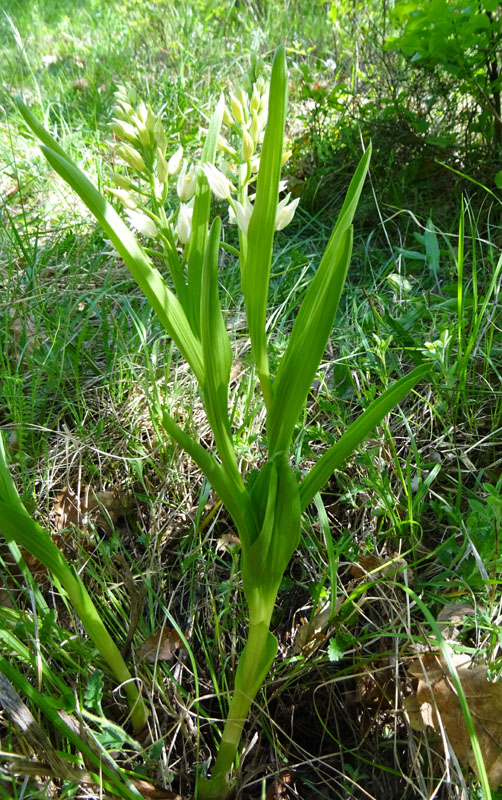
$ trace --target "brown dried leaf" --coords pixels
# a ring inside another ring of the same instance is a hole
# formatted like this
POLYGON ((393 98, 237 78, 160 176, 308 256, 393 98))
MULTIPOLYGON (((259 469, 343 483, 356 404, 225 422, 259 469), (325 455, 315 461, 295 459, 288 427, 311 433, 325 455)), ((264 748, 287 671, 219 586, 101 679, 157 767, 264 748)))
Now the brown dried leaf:
POLYGON ((216 546, 216 552, 221 551, 225 552, 229 552, 229 548, 236 545, 240 545, 240 540, 235 534, 231 533, 224 533, 218 540, 216 546))
POLYGON ((277 777, 269 785, 266 792, 266 800, 282 800, 291 796, 290 789, 288 788, 293 786, 295 778, 295 772, 288 770, 283 772, 277 777))
POLYGON ((53 506, 56 528, 59 531, 72 525, 84 530, 88 529, 90 524, 103 528, 106 532, 111 532, 112 527, 123 514, 125 505, 123 493, 116 491, 95 491, 90 485, 82 484, 79 491, 75 488, 66 486, 56 499, 53 506))
POLYGON ((164 627, 145 639, 144 643, 136 652, 137 658, 150 663, 154 663, 158 660, 170 661, 173 658, 177 649, 183 648, 183 643, 175 629, 168 627, 164 627))
POLYGON ((373 554, 360 554, 358 562, 351 567, 350 573, 352 577, 358 580, 367 578, 369 573, 372 573, 371 578, 377 578, 391 575, 394 579, 402 582, 404 572, 406 572, 408 584, 413 583, 413 575, 412 570, 408 567, 405 559, 396 554, 390 557, 385 557, 373 554))
POLYGON ((437 621, 442 633, 443 638, 451 640, 457 640, 459 632, 466 618, 475 616, 476 612, 474 608, 470 603, 461 602, 455 603, 446 603, 437 616, 437 621))
POLYGON ((172 791, 158 787, 143 779, 137 779, 133 778, 132 782, 139 793, 147 800, 182 800, 180 795, 172 791))
MULTIPOLYGON (((429 653, 413 662, 407 669, 411 677, 418 680, 416 694, 405 700, 404 704, 412 729, 423 730, 428 725, 440 734, 442 723, 452 747, 460 763, 471 766, 477 775, 476 766, 470 739, 462 710, 445 661, 439 654, 429 653)), ((451 654, 452 658, 469 705, 491 787, 495 789, 502 784, 502 682, 492 683, 487 679, 487 666, 473 664, 469 656, 462 654, 451 654)))

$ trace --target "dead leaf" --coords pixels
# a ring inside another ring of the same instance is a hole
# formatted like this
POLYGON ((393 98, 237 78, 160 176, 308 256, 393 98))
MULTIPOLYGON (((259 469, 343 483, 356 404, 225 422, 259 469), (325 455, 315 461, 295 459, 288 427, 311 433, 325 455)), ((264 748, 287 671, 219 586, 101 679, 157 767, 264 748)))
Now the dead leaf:
POLYGON ((476 611, 470 603, 461 602, 455 603, 446 603, 438 614, 437 618, 438 626, 440 627, 443 638, 450 640, 456 640, 466 618, 476 616, 476 611))
POLYGON ((137 650, 136 654, 138 659, 150 663, 154 663, 158 660, 168 661, 173 658, 177 649, 183 648, 183 644, 181 639, 175 629, 165 626, 150 636, 146 638, 141 647, 137 650))
POLYGON ((132 782, 139 793, 147 800, 182 800, 180 795, 172 791, 158 787, 143 779, 137 779, 133 778, 132 782))
POLYGON ((56 529, 60 531, 72 525, 86 531, 91 526, 103 528, 106 532, 111 533, 113 527, 119 518, 124 515, 124 510, 127 504, 123 493, 114 490, 96 491, 89 485, 82 484, 79 489, 66 486, 56 499, 53 508, 55 519, 56 529))
MULTIPOLYGON (((441 733, 441 723, 460 764, 471 766, 478 775, 468 731, 458 698, 451 679, 450 673, 442 656, 435 653, 429 653, 412 662, 408 668, 408 673, 417 683, 416 693, 405 699, 404 704, 411 727, 417 730, 423 730, 428 726, 441 733)), ((487 680, 487 666, 473 664, 468 654, 452 654, 452 658, 469 705, 491 787, 497 789, 502 783, 502 681, 494 683, 487 680)))
POLYGON ((413 583, 413 572, 408 566, 406 560, 397 554, 394 554, 388 557, 372 554, 361 554, 358 559, 358 563, 352 566, 350 572, 351 576, 358 580, 366 579, 369 576, 375 579, 388 576, 392 576, 397 581, 404 582, 404 573, 406 573, 408 586, 413 583))
POLYGON ((236 545, 240 545, 240 540, 235 534, 231 533, 224 533, 218 540, 216 546, 216 552, 221 551, 225 552, 229 552, 229 548, 236 545))
POLYGON ((18 353, 32 355, 35 350, 39 348, 40 344, 36 326, 32 317, 23 308, 17 307, 18 308, 10 307, 9 314, 11 318, 10 327, 10 331, 18 353))
POLYGON ((289 770, 282 773, 272 781, 272 782, 268 787, 265 796, 267 800, 283 800, 283 799, 291 796, 289 788, 293 784, 295 777, 295 773, 289 770))

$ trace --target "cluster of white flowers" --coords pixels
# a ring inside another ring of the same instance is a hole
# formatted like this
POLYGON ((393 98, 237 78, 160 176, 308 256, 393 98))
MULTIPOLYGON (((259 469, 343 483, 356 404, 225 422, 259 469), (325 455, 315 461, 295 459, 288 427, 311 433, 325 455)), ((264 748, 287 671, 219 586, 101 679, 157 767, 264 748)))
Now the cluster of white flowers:
MULTIPOLYGON (((256 179, 260 164, 260 146, 263 140, 268 110, 268 94, 262 79, 254 83, 251 94, 241 89, 230 95, 224 114, 224 120, 239 143, 236 149, 223 135, 218 138, 218 148, 225 156, 220 169, 211 163, 189 164, 180 145, 168 155, 168 140, 160 116, 155 114, 151 107, 138 98, 134 90, 119 86, 116 95, 115 115, 110 126, 118 143, 115 147, 116 153, 124 163, 125 173, 111 173, 109 177, 113 184, 108 190, 123 206, 129 221, 134 228, 146 237, 153 239, 171 237, 181 245, 187 245, 191 235, 194 198, 199 175, 204 175, 214 196, 229 203, 229 220, 239 226, 242 234, 247 235, 254 206, 252 202, 254 195, 249 193, 256 179), (170 181, 175 175, 178 206, 167 218, 165 208, 170 181), (150 208, 145 202, 145 195, 154 199, 150 208)), ((289 192, 277 205, 275 229, 280 230, 292 220, 299 200, 290 201, 289 192)), ((291 153, 285 152, 282 159, 284 164, 291 153)), ((281 181, 280 193, 286 189, 281 181)))

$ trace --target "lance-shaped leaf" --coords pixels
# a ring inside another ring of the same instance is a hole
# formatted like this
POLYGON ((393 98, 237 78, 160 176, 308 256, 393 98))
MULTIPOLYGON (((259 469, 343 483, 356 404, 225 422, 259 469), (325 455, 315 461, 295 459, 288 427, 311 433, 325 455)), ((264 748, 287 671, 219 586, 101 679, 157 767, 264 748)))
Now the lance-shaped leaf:
POLYGON ((348 457, 382 420, 431 369, 429 363, 416 368, 407 375, 401 378, 383 392, 381 396, 372 402, 368 408, 350 425, 341 437, 317 462, 300 485, 300 499, 302 511, 312 502, 316 493, 321 490, 335 470, 340 468, 348 457))
POLYGON ((294 325, 288 346, 281 360, 276 379, 273 385, 273 403, 269 411, 268 426, 269 449, 272 454, 289 448, 295 425, 299 415, 304 406, 308 392, 316 373, 332 328, 349 265, 352 246, 351 226, 368 169, 371 153, 371 144, 363 156, 352 179, 336 224, 316 274, 308 289, 294 325))
POLYGON ((166 331, 177 345, 180 351, 191 367, 198 381, 203 384, 204 374, 201 347, 200 342, 193 333, 184 311, 178 299, 169 288, 159 271, 154 267, 134 236, 112 207, 83 173, 61 156, 49 148, 42 146, 42 151, 51 165, 77 193, 96 218, 103 230, 123 259, 131 273, 153 308, 166 331))
POLYGON ((352 250, 352 226, 337 237, 331 238, 320 265, 309 287, 294 324, 287 348, 281 360, 274 386, 272 407, 267 420, 269 448, 271 454, 288 450, 298 416, 303 408, 323 354, 332 328, 347 273, 352 250))
POLYGON ((206 247, 202 274, 200 320, 205 380, 203 387, 204 403, 208 419, 215 438, 216 445, 225 470, 230 475, 243 491, 244 485, 241 479, 233 446, 228 414, 228 388, 232 359, 232 350, 221 308, 218 287, 218 260, 221 225, 221 221, 218 216, 213 222, 206 247))
MULTIPOLYGON (((203 262, 207 237, 210 211, 211 195, 207 179, 201 170, 198 175, 192 220, 192 231, 188 248, 188 269, 187 273, 188 291, 188 302, 189 306, 187 311, 194 333, 199 337, 200 331, 200 314, 201 292, 203 262)), ((218 103, 211 119, 201 156, 201 163, 213 163, 215 158, 218 138, 221 127, 225 105, 223 94, 218 103)))
POLYGON ((266 336, 266 313, 274 231, 281 167, 287 97, 287 74, 284 47, 279 47, 276 52, 273 63, 268 106, 268 116, 258 176, 255 206, 249 223, 247 239, 247 252, 242 269, 242 290, 244 297, 253 355, 267 408, 271 405, 272 393, 269 371, 266 336))

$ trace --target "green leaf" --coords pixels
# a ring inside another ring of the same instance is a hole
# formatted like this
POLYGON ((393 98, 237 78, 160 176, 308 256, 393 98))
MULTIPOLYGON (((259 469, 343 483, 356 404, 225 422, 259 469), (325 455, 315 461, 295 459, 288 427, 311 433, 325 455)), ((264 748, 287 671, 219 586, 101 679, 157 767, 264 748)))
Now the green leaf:
POLYGON ((152 264, 132 233, 112 207, 82 172, 65 159, 49 148, 42 146, 42 151, 51 165, 77 193, 96 218, 103 230, 123 259, 134 278, 150 303, 161 323, 191 367, 198 381, 203 385, 204 381, 204 374, 200 342, 193 333, 184 311, 178 299, 169 288, 160 273, 152 264))
POLYGON ((87 682, 84 692, 84 703, 86 708, 91 711, 96 711, 98 714, 102 714, 101 705, 104 693, 104 673, 100 670, 96 668, 91 674, 87 682))
POLYGON ((325 349, 333 324, 346 277, 352 250, 352 226, 338 236, 331 238, 320 265, 309 287, 294 324, 287 348, 281 359, 276 379, 273 385, 274 396, 267 421, 269 449, 271 454, 288 451, 296 422, 304 405, 325 349))
POLYGON ((247 252, 242 269, 242 290, 244 297, 253 355, 267 407, 271 405, 272 393, 270 379, 266 335, 266 315, 270 270, 281 167, 287 99, 287 73, 284 47, 280 46, 276 51, 273 64, 269 96, 268 116, 257 181, 256 201, 249 225, 247 239, 247 252))
POLYGON ((431 369, 431 365, 426 364, 418 367, 385 390, 347 429, 340 439, 317 462, 300 485, 300 494, 301 508, 305 509, 312 501, 316 493, 320 491, 335 470, 340 468, 348 457, 382 420, 403 398, 431 369))
MULTIPOLYGON (((200 336, 200 324, 201 290, 203 263, 208 231, 211 200, 211 194, 207 179, 201 169, 198 176, 192 220, 192 231, 188 247, 188 267, 187 271, 188 293, 188 310, 186 309, 192 328, 196 336, 200 336)), ((223 94, 218 103, 211 119, 201 156, 201 163, 214 163, 218 138, 221 128, 225 106, 223 94)))
POLYGON ((218 260, 221 224, 220 218, 216 218, 213 223, 206 248, 202 273, 200 319, 205 381, 203 388, 205 407, 221 460, 225 469, 233 478, 240 489, 244 489, 233 447, 232 438, 228 416, 228 389, 232 359, 232 350, 221 308, 218 288, 218 260))

